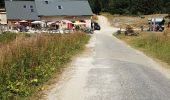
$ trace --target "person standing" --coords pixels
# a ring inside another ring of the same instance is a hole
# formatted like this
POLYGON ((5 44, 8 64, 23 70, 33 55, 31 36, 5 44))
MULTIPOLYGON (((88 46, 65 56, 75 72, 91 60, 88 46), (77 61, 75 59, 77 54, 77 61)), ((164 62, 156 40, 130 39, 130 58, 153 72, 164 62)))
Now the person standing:
POLYGON ((144 30, 144 26, 142 25, 140 27, 142 32, 144 30))
POLYGON ((92 22, 92 30, 95 30, 95 24, 96 23, 92 22))
POLYGON ((168 22, 168 24, 167 28, 170 28, 170 22, 168 22))

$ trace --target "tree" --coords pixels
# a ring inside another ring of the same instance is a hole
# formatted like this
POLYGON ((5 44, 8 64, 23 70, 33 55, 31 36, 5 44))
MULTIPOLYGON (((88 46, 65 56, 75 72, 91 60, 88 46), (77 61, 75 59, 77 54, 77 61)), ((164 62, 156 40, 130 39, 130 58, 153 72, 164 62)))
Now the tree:
POLYGON ((4 0, 0 0, 0 8, 4 8, 4 0))
POLYGON ((170 12, 170 0, 89 0, 90 3, 94 12, 96 13, 96 12, 100 11, 100 9, 97 9, 97 7, 101 8, 101 11, 105 11, 113 14, 134 14, 132 15, 141 14, 148 14, 161 13, 165 13, 170 12), (100 3, 100 6, 99 5, 100 3))
POLYGON ((100 13, 102 8, 101 7, 101 1, 99 0, 91 0, 89 1, 92 9, 94 13, 99 14, 100 13))

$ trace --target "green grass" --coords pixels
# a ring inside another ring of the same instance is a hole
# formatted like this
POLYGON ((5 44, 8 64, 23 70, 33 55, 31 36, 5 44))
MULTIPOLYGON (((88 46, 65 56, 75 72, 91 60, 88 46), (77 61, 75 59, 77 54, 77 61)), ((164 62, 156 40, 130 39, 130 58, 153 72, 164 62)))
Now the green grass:
POLYGON ((119 35, 115 37, 117 37, 122 40, 123 40, 128 43, 132 46, 141 50, 148 54, 161 60, 169 64, 170 66, 170 37, 166 36, 163 36, 163 33, 151 33, 143 32, 145 33, 141 33, 140 36, 136 37, 130 36, 119 35))
POLYGON ((30 37, 30 34, 24 33, 17 33, 19 34, 15 33, 3 33, 1 34, 0 35, 0 44, 2 44, 10 42, 16 39, 16 37, 20 36, 29 37, 30 37))
POLYGON ((39 91, 43 88, 40 87, 44 84, 43 83, 48 81, 54 73, 59 73, 62 71, 63 67, 66 63, 70 61, 70 58, 81 50, 82 50, 84 46, 88 41, 89 40, 89 36, 85 34, 81 33, 77 33, 73 34, 67 34, 63 35, 59 34, 38 34, 28 37, 30 38, 23 36, 15 36, 15 38, 10 40, 10 43, 8 43, 1 45, 0 52, 0 100, 13 100, 24 99, 24 98, 29 96, 37 91, 39 91))

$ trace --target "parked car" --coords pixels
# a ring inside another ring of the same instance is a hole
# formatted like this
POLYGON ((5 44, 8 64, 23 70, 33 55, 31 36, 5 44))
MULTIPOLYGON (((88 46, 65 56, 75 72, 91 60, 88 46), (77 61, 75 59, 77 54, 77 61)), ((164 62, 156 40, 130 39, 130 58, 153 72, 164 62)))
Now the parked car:
POLYGON ((93 22, 91 23, 92 29, 96 30, 100 30, 101 29, 100 25, 96 22, 93 22))

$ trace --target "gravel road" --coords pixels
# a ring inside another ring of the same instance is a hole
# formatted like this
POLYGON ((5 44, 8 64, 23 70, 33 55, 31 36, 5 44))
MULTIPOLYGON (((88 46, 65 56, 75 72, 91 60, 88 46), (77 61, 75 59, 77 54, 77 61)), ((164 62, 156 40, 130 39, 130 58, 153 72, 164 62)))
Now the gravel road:
POLYGON ((67 68, 70 70, 66 70, 61 77, 58 83, 55 84, 46 94, 46 99, 49 100, 170 100, 170 84, 169 73, 161 66, 156 62, 142 53, 130 47, 126 44, 112 36, 112 33, 118 29, 110 27, 106 18, 102 16, 99 16, 99 22, 102 28, 102 31, 96 31, 92 37, 87 47, 88 48, 84 53, 79 56, 71 63, 71 67, 67 68))

